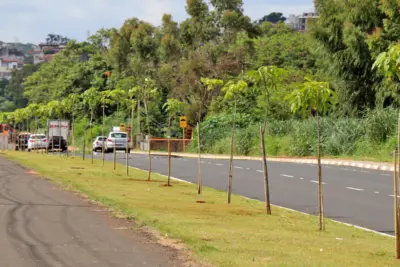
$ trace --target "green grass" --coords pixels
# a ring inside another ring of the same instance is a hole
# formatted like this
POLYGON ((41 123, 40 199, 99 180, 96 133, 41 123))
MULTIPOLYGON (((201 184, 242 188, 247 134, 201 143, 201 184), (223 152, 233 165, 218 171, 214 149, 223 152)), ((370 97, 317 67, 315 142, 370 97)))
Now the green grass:
POLYGON ((197 204, 196 185, 174 182, 172 187, 164 187, 166 178, 155 174, 152 176, 153 182, 146 182, 147 172, 130 169, 130 177, 125 177, 125 167, 118 165, 117 171, 113 171, 111 163, 107 163, 104 168, 98 160, 92 166, 89 160, 74 159, 48 155, 18 152, 7 152, 5 156, 36 171, 69 189, 78 191, 86 195, 91 199, 96 200, 136 220, 139 225, 145 225, 155 228, 163 235, 184 242, 195 254, 199 260, 218 266, 303 266, 307 267, 318 266, 360 266, 367 267, 400 266, 400 262, 394 260, 394 239, 339 224, 328 220, 326 226, 327 232, 318 232, 318 218, 274 207, 272 216, 267 216, 264 211, 264 203, 247 199, 233 195, 233 204, 226 205, 226 193, 204 187, 204 194, 202 198, 207 204, 197 204))

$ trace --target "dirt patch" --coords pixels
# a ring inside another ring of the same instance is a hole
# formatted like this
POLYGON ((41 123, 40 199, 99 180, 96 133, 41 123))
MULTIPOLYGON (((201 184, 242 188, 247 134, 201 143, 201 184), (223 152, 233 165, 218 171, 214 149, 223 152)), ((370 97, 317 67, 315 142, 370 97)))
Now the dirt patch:
POLYGON ((125 180, 137 182, 141 182, 152 183, 163 183, 166 181, 156 180, 149 180, 151 181, 141 179, 129 178, 125 179, 125 180))
POLYGON ((30 175, 35 175, 35 176, 39 175, 39 173, 33 170, 28 170, 26 173, 30 175))

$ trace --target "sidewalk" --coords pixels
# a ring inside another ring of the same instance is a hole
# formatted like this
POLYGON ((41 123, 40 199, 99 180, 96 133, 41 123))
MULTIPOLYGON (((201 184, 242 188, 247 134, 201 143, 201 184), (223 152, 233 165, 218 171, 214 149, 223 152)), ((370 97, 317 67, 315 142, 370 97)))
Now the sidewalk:
MULTIPOLYGON (((362 161, 340 159, 322 159, 321 162, 324 165, 344 166, 353 167, 386 171, 394 171, 393 163, 362 161)), ((267 160, 271 162, 282 162, 302 164, 317 164, 317 159, 313 158, 305 158, 283 157, 268 157, 267 160)), ((230 155, 201 154, 201 159, 223 159, 225 160, 230 159, 230 155)), ((172 157, 194 158, 198 158, 198 154, 188 153, 171 153, 172 157)), ((262 160, 262 157, 240 156, 234 156, 234 160, 251 160, 255 161, 262 160)), ((166 156, 169 154, 166 152, 160 152, 152 151, 152 155, 166 156)), ((139 154, 146 155, 149 153, 146 151, 132 151, 131 154, 139 154)))

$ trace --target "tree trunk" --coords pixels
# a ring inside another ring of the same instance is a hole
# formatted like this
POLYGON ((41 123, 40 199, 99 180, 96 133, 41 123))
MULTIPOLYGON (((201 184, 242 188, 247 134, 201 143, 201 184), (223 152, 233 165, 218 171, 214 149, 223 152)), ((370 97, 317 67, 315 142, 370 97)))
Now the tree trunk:
POLYGON ((113 169, 116 170, 116 140, 114 140, 113 143, 113 169))
POLYGON ((266 209, 267 214, 270 215, 272 214, 270 202, 269 180, 268 173, 268 169, 266 151, 265 140, 265 136, 266 122, 264 122, 264 125, 260 125, 260 132, 261 148, 263 164, 264 184, 265 201, 266 209))
POLYGON ((394 171, 394 221, 395 241, 395 247, 396 259, 400 259, 400 248, 399 221, 399 212, 398 205, 399 207, 397 195, 398 197, 398 185, 397 168, 397 164, 396 162, 397 158, 397 154, 396 150, 393 151, 394 171))
POLYGON ((61 151, 62 153, 61 146, 62 142, 61 135, 61 130, 60 119, 58 119, 59 133, 60 138, 59 141, 59 148, 60 152, 59 155, 61 158, 61 151))
POLYGON ((126 165, 126 176, 129 176, 129 152, 128 154, 129 147, 128 149, 129 145, 128 138, 128 134, 127 132, 126 145, 126 163, 125 161, 126 165))
POLYGON ((102 165, 104 168, 105 162, 105 149, 104 145, 106 140, 105 141, 104 134, 104 130, 105 126, 104 128, 105 112, 105 103, 103 103, 102 118, 102 165))
POLYGON ((148 137, 149 135, 148 142, 148 177, 148 181, 152 180, 151 179, 151 170, 152 166, 151 157, 151 139, 150 124, 148 110, 148 105, 147 101, 144 101, 146 116, 147 125, 148 131, 148 137))
POLYGON ((82 154, 83 160, 85 160, 86 148, 86 131, 87 133, 86 124, 84 127, 84 133, 83 148, 83 156, 82 154))
POLYGON ((136 145, 134 146, 135 139, 134 136, 134 121, 135 115, 134 117, 135 108, 132 104, 131 117, 132 117, 131 122, 131 149, 135 149, 133 148, 137 146, 136 145))
MULTIPOLYGON (((90 143, 94 142, 93 141, 93 130, 92 132, 93 128, 92 126, 93 116, 93 111, 91 111, 90 127, 90 143)), ((91 150, 91 163, 94 164, 94 156, 93 147, 91 150)))
POLYGON ((168 123, 168 177, 167 184, 168 188, 170 186, 171 168, 171 135, 171 116, 169 116, 168 123))
POLYGON ((236 103, 235 101, 234 115, 232 129, 231 139, 230 156, 230 166, 228 180, 228 204, 232 203, 231 202, 232 187, 233 173, 233 164, 234 146, 234 139, 236 124, 236 103))
POLYGON ((75 158, 76 154, 75 149, 76 151, 75 144, 75 134, 74 130, 75 132, 74 123, 74 114, 73 109, 74 111, 74 105, 72 105, 71 114, 72 126, 71 124, 72 132, 72 140, 73 154, 73 158, 75 158))
MULTIPOLYGON (((140 101, 138 98, 137 111, 137 115, 138 113, 137 120, 137 136, 140 136, 141 132, 141 116, 140 105, 140 101)), ((139 148, 140 151, 141 149, 140 144, 137 144, 137 145, 139 148)))
MULTIPOLYGON (((126 145, 126 176, 129 176, 129 132, 127 132, 126 145)), ((132 112, 131 121, 132 123, 133 121, 133 114, 132 112)), ((132 140, 131 141, 132 143, 132 140)))
POLYGON ((201 139, 200 128, 200 122, 197 123, 197 128, 198 150, 198 194, 201 195, 202 193, 202 177, 201 160, 201 142, 200 137, 201 139))
POLYGON ((319 191, 319 230, 321 231, 325 231, 324 217, 324 213, 323 192, 322 176, 321 155, 321 149, 320 145, 321 141, 320 132, 320 118, 318 110, 317 113, 317 134, 318 140, 317 149, 318 175, 318 179, 319 187, 318 185, 319 191))

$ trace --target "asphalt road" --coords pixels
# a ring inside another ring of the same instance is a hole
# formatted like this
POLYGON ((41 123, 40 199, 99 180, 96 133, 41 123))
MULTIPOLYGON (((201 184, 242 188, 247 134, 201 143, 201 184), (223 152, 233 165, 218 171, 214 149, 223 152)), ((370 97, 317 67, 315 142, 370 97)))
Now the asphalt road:
POLYGON ((134 232, 130 229, 132 225, 124 220, 112 219, 108 211, 91 204, 75 195, 59 188, 44 180, 30 175, 22 168, 0 157, 0 267, 7 267, 81 267, 98 266, 102 267, 143 266, 183 266, 177 258, 176 252, 152 243, 145 235, 134 232))
MULTIPOLYGON (((388 234, 394 234, 393 219, 393 182, 392 173, 383 171, 366 170, 361 168, 349 167, 323 166, 323 172, 325 212, 326 216, 335 220, 363 227, 388 234)), ((273 204, 311 214, 318 214, 318 192, 317 169, 316 165, 288 163, 269 162, 271 200, 273 204)), ((234 160, 233 193, 264 201, 264 187, 261 161, 246 161, 234 160)), ((202 159, 203 182, 205 186, 227 191, 227 187, 229 164, 229 160, 220 160, 202 159)), ((172 176, 190 182, 197 183, 197 159, 183 158, 172 158, 172 176)), ((163 156, 152 156, 152 171, 163 174, 167 174, 167 158, 163 156)), ((146 170, 148 165, 146 155, 130 154, 130 166, 146 170)), ((118 152, 118 162, 125 164, 125 155, 118 152)), ((112 160, 112 154, 106 154, 106 160, 112 160)))

